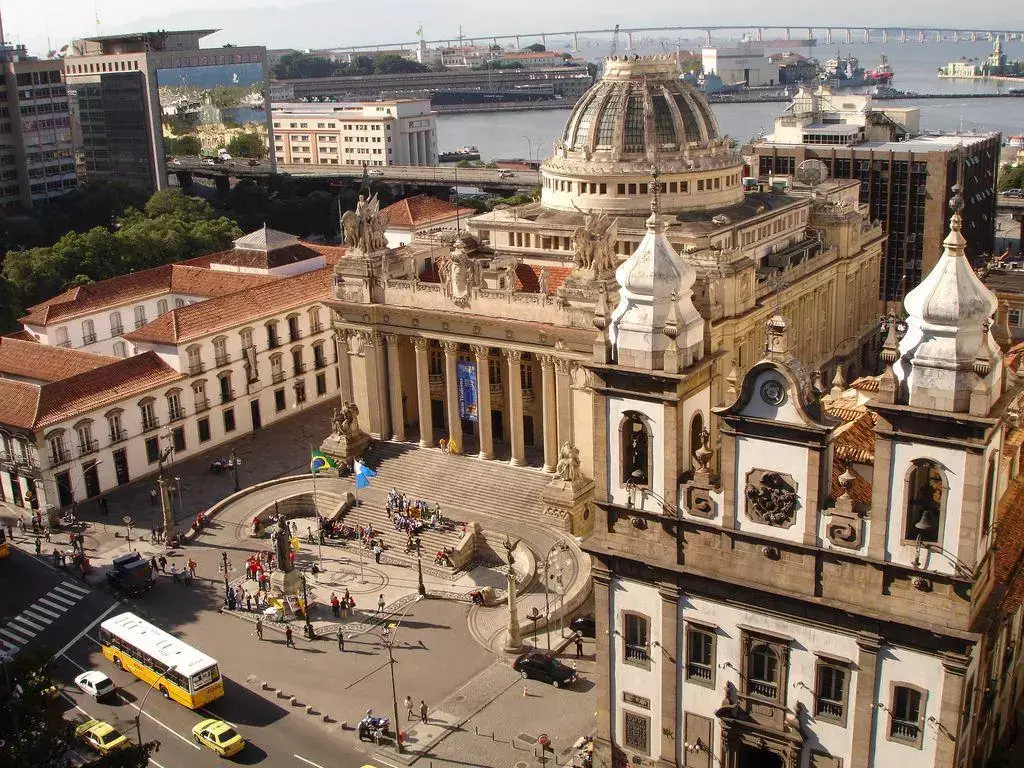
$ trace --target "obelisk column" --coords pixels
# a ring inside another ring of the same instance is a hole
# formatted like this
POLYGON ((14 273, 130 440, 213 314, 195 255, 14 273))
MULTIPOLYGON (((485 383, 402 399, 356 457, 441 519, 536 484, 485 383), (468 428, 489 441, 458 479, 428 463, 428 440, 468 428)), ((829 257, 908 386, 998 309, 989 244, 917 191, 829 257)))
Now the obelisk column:
POLYGON ((385 337, 387 345, 388 371, 387 381, 390 391, 392 439, 396 441, 405 441, 406 437, 404 421, 404 412, 402 398, 402 376, 400 358, 400 337, 395 334, 389 334, 385 337))
POLYGON ((522 351, 508 349, 503 351, 508 361, 509 375, 509 414, 511 446, 511 458, 510 465, 515 466, 523 466, 525 462, 521 363, 522 351))
POLYGON ((488 460, 493 459, 493 440, 491 418, 491 405, 489 355, 489 348, 485 346, 473 346, 477 367, 477 378, 478 426, 480 442, 480 449, 479 458, 488 460))
POLYGON ((554 473, 556 466, 558 453, 555 384, 554 364, 550 356, 545 355, 540 357, 542 376, 543 416, 542 420, 543 426, 544 471, 554 473))
POLYGON ((430 397, 428 351, 429 339, 419 337, 413 339, 416 363, 417 396, 420 434, 419 445, 424 448, 433 446, 433 430, 430 397))
POLYGON ((457 359, 458 343, 453 341, 443 341, 442 345, 445 353, 445 373, 448 431, 450 440, 454 441, 456 447, 454 452, 463 453, 463 440, 461 419, 459 411, 457 371, 457 359))

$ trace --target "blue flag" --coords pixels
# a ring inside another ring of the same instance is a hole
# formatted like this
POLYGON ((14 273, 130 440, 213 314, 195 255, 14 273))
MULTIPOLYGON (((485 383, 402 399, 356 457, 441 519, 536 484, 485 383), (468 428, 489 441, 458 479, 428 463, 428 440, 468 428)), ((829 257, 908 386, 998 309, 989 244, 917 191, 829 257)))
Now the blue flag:
POLYGON ((370 484, 369 479, 376 476, 375 472, 358 459, 354 461, 355 483, 357 489, 362 488, 367 488, 370 484))

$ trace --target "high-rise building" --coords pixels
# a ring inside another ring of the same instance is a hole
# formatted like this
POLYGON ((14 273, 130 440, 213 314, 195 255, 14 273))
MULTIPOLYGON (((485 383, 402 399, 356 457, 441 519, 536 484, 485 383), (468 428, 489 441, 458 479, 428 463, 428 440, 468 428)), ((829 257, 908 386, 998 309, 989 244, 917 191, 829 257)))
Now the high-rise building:
POLYGON ((752 172, 762 177, 793 177, 803 160, 815 159, 823 162, 832 178, 860 180, 860 202, 867 205, 871 219, 882 222, 889 236, 880 277, 880 297, 891 302, 905 296, 933 266, 948 230, 949 202, 956 179, 957 158, 962 151, 964 158, 962 227, 968 241, 968 257, 973 260, 991 251, 995 230, 995 183, 1000 147, 999 133, 923 133, 919 127, 919 108, 875 106, 869 96, 834 93, 824 88, 814 92, 801 87, 787 113, 776 119, 774 132, 752 144, 752 172))
POLYGON ((63 80, 63 61, 30 57, 24 46, 15 46, 5 43, 0 25, 0 150, 0 206, 19 204, 25 207, 62 195, 77 184, 74 164, 68 98, 63 80))
POLYGON ((239 130, 259 132, 270 153, 270 115, 266 98, 267 58, 264 46, 229 46, 200 49, 200 40, 218 30, 183 30, 94 37, 74 41, 67 51, 65 75, 72 101, 77 157, 81 174, 86 180, 122 180, 152 191, 167 187, 166 155, 198 153, 199 149, 215 149, 225 145, 239 130))

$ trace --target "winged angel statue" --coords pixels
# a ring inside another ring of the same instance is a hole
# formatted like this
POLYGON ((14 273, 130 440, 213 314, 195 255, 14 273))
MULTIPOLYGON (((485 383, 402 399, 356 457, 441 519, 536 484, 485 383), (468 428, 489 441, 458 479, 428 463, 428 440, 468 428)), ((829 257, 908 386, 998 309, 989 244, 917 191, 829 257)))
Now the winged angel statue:
POLYGON ((342 225, 344 240, 347 245, 364 253, 370 253, 387 248, 387 241, 384 233, 387 223, 381 215, 378 196, 374 195, 368 199, 363 195, 359 195, 355 210, 346 212, 342 217, 342 225))
POLYGON ((572 238, 575 262, 579 268, 592 271, 597 276, 603 276, 615 270, 614 244, 617 232, 617 219, 610 219, 605 211, 600 213, 585 212, 577 208, 584 218, 584 223, 574 230, 572 238))

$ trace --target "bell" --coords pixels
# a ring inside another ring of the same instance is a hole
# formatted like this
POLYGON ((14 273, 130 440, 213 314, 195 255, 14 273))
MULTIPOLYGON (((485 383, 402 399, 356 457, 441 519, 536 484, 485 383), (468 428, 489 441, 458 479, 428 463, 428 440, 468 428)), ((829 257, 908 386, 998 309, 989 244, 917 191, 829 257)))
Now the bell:
POLYGON ((930 510, 925 510, 917 521, 914 526, 915 530, 922 533, 933 530, 935 527, 935 523, 932 519, 932 514, 930 510))

